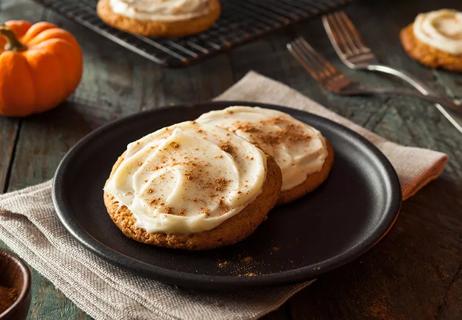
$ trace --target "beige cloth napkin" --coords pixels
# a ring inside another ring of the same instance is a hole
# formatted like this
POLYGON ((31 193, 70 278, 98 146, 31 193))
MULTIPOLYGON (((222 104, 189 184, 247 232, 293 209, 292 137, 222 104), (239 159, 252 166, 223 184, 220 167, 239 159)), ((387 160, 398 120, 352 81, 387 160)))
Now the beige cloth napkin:
MULTIPOLYGON (((55 214, 51 198, 51 181, 42 184, 0 196, 0 238, 14 251, 51 282, 79 307, 93 317, 99 319, 255 319, 277 308, 298 291, 307 286, 309 282, 290 286, 224 293, 208 293, 176 288, 135 274, 109 264, 80 245, 62 226, 55 214)), ((259 101, 286 105, 316 113, 342 123, 363 135, 373 142, 387 155, 398 172, 403 188, 403 196, 407 198, 428 182, 440 174, 447 160, 446 155, 430 150, 401 146, 387 141, 339 116, 284 85, 252 72, 223 94, 219 99, 259 101)))

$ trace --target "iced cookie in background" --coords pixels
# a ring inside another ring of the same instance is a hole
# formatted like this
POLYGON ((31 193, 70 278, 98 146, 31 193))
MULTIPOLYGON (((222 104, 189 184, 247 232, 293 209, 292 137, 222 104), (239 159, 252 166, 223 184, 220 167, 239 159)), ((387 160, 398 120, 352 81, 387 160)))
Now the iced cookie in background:
POLYGON ((221 12, 221 6, 219 0, 99 0, 97 7, 98 16, 107 24, 120 30, 145 36, 168 37, 180 37, 199 33, 206 30, 212 26, 219 17, 221 12))
POLYGON ((406 52, 414 59, 427 66, 434 68, 442 68, 453 71, 462 71, 462 12, 449 9, 443 9, 419 14, 416 18, 414 22, 403 29, 400 34, 401 42, 406 52))

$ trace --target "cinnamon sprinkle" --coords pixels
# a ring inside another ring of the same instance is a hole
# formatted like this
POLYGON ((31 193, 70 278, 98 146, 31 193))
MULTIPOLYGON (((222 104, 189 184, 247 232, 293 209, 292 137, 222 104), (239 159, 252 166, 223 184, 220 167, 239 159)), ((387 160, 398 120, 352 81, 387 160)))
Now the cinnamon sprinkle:
POLYGON ((177 142, 173 141, 170 143, 170 146, 176 149, 178 149, 180 146, 177 142))
POLYGON ((247 133, 251 133, 262 132, 256 126, 249 123, 239 123, 235 126, 236 130, 240 130, 247 133))
POLYGON ((223 178, 219 178, 215 180, 216 187, 215 188, 216 191, 224 191, 226 187, 229 183, 229 180, 227 180, 223 178))
POLYGON ((232 151, 232 146, 228 143, 224 143, 220 145, 220 148, 224 151, 228 153, 232 153, 233 149, 232 151))

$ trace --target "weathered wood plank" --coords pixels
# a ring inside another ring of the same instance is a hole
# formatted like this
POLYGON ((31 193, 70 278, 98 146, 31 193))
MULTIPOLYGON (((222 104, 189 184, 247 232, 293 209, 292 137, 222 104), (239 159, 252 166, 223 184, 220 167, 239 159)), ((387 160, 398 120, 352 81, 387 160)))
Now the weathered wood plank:
MULTIPOLYGON (((7 182, 14 149, 14 145, 17 137, 19 126, 19 120, 11 118, 0 118, 0 188, 1 192, 5 192, 7 188, 7 182)), ((11 15, 18 14, 19 10, 16 6, 12 6, 12 1, 4 1, 0 3, 0 20, 7 20, 11 15)), ((4 248, 5 246, 0 240, 0 248, 4 248)))
POLYGON ((12 167, 11 176, 9 183, 9 191, 21 188, 41 182, 51 178, 60 160, 67 150, 84 135, 95 128, 95 119, 89 115, 82 112, 76 103, 67 103, 52 111, 39 115, 33 116, 23 120, 16 149, 15 160, 12 167))
POLYGON ((151 109, 169 105, 197 103, 212 99, 231 85, 233 81, 231 69, 228 58, 224 54, 205 61, 201 64, 192 66, 184 69, 162 69, 152 64, 144 65, 142 110, 151 109))
MULTIPOLYGON (((17 156, 12 167, 11 178, 9 182, 9 190, 13 190, 43 181, 50 178, 64 153, 79 139, 97 126, 121 113, 133 112, 136 106, 126 106, 128 101, 137 100, 130 95, 125 101, 121 93, 110 89, 117 86, 118 77, 111 76, 102 80, 98 75, 108 76, 108 72, 96 74, 91 71, 98 70, 98 65, 106 66, 103 62, 107 58, 98 53, 110 50, 97 46, 89 45, 83 48, 86 56, 95 57, 96 60, 86 61, 84 78, 82 84, 89 83, 88 89, 81 86, 74 97, 74 101, 91 102, 91 105, 84 105, 80 103, 67 103, 50 112, 24 120, 17 147, 17 156), (114 107, 106 101, 115 101, 120 103, 114 107), (119 97, 116 99, 108 99, 106 94, 119 97), (111 111, 110 107, 124 109, 111 111), (96 88, 100 88, 104 94, 94 90, 96 88), (94 50, 89 55, 86 50, 94 50), (107 83, 109 79, 115 83, 107 83), (79 95, 86 98, 79 99, 79 95), (95 81, 99 86, 94 86, 95 81)), ((33 276, 33 297, 29 319, 56 319, 60 318, 75 319, 82 319, 88 317, 46 280, 34 271, 33 276)), ((94 35, 81 27, 72 24, 58 16, 48 12, 48 14, 40 14, 48 20, 64 26, 75 34, 87 34, 94 35)), ((108 63, 113 65, 112 70, 125 75, 123 79, 128 82, 119 86, 122 88, 130 88, 134 86, 131 77, 127 76, 126 64, 121 64, 109 59, 108 63)), ((29 9, 34 8, 36 13, 42 10, 40 6, 27 2, 24 6, 29 9)), ((84 44, 93 44, 95 39, 78 39, 84 44)), ((122 58, 122 55, 115 55, 114 59, 122 58)), ((21 8, 22 12, 26 8, 21 8)))
MULTIPOLYGON (((323 277, 292 300, 289 304, 269 315, 266 319, 289 319, 289 313, 295 319, 346 318, 350 319, 417 318, 431 318, 452 319, 462 311, 461 241, 462 221, 458 214, 462 205, 462 156, 460 148, 460 138, 430 105, 413 99, 383 98, 340 98, 322 91, 305 73, 285 50, 285 43, 297 33, 304 36, 343 71, 358 80, 367 82, 371 85, 398 85, 373 74, 350 71, 340 64, 324 33, 319 20, 307 22, 235 50, 228 55, 221 55, 189 68, 176 70, 162 69, 89 31, 48 11, 45 17, 73 32, 79 40, 85 53, 85 74, 81 85, 68 104, 48 113, 26 119, 22 123, 9 182, 9 191, 39 182, 51 177, 62 155, 84 134, 111 119, 127 114, 164 105, 196 102, 214 97, 251 69, 286 83, 341 114, 390 139, 407 144, 433 148, 449 153, 452 159, 443 177, 427 187, 404 205, 399 222, 388 238, 376 248, 358 261, 323 277)), ((432 72, 405 57, 397 37, 400 28, 412 20, 417 12, 443 6, 456 6, 455 0, 435 3, 414 0, 398 6, 392 15, 384 15, 390 8, 386 0, 374 1, 359 1, 351 7, 350 12, 372 47, 383 61, 410 70, 436 88, 456 97, 460 95, 462 80, 453 74, 438 71, 432 72)), ((34 273, 34 295, 30 319, 88 318, 79 310, 46 280, 34 273)), ((4 6, 17 13, 4 16, 20 18, 30 16, 31 21, 39 19, 40 8, 28 1, 3 1, 4 6)), ((6 137, 15 132, 14 120, 1 120, 8 124, 0 129, 0 151, 12 149, 11 139, 6 137)), ((3 167, 8 160, 0 160, 0 183, 3 167)))
MULTIPOLYGON (((57 319, 66 318, 67 311, 73 308, 78 312, 80 312, 74 304, 66 302, 61 293, 55 290, 50 283, 33 269, 32 288, 33 295, 29 317, 32 319, 57 319)), ((15 174, 13 165, 10 161, 14 160, 13 148, 19 139, 23 121, 22 119, 8 119, 4 118, 0 119, 1 125, 1 168, 0 181, 4 191, 19 187, 15 181, 15 174), (6 169, 11 171, 8 181, 4 181, 7 176, 6 169)), ((3 1, 0 16, 2 20, 17 19, 26 19, 32 21, 39 21, 43 15, 44 10, 39 6, 28 1, 3 1)), ((4 244, 0 242, 0 247, 7 248, 4 244)), ((29 154, 30 159, 35 155, 29 154)))
MULTIPOLYGON (((43 181, 51 178, 58 163, 67 150, 84 135, 101 124, 122 114, 126 114, 137 111, 140 107, 132 102, 139 101, 139 91, 130 89, 138 87, 134 83, 136 78, 129 63, 118 63, 125 58, 124 50, 113 50, 110 43, 94 46, 100 39, 96 35, 80 26, 74 24, 53 13, 48 11, 44 16, 47 20, 55 23, 67 29, 76 35, 82 46, 85 56, 85 70, 81 85, 69 101, 56 109, 44 114, 24 119, 18 142, 16 156, 9 183, 9 190, 17 189, 43 181), (112 51, 113 55, 105 54, 112 51)), ((53 287, 49 281, 34 271, 33 276, 33 288, 34 294, 29 315, 29 319, 82 319, 89 318, 84 312, 79 309, 60 292, 53 287)))
POLYGON ((73 22, 47 9, 45 18, 71 32, 78 40, 84 54, 84 71, 81 83, 75 93, 71 96, 70 101, 87 106, 90 113, 98 113, 100 118, 113 119, 119 116, 139 111, 142 94, 143 68, 148 62, 140 57, 118 46, 88 29, 73 22))
POLYGON ((19 122, 17 119, 13 119, 1 118, 0 121, 0 187, 3 193, 7 188, 8 173, 10 168, 10 164, 12 161, 13 156, 14 146, 18 132, 18 126, 19 122))
MULTIPOLYGON (((434 109, 431 105, 415 99, 392 98, 383 100, 383 106, 378 105, 379 101, 356 107, 341 98, 331 97, 328 105, 340 104, 353 111, 346 116, 392 140, 411 145, 431 148, 448 153, 451 158, 446 171, 438 181, 434 182, 404 204, 397 226, 380 245, 358 261, 321 278, 316 284, 290 301, 293 319, 317 319, 334 318, 357 319, 432 319, 436 318, 455 319, 459 315, 462 301, 460 297, 461 285, 462 244, 460 238, 462 219, 459 214, 461 209, 462 179, 460 136, 434 109), (373 115, 366 109, 375 107, 373 115)), ((353 5, 349 12, 371 46, 383 62, 405 69, 423 79, 438 91, 460 92, 460 76, 443 72, 433 72, 412 61, 402 51, 398 37, 399 30, 414 18, 417 12, 430 10, 436 7, 451 7, 455 2, 448 1, 441 3, 409 1, 391 15, 384 15, 389 5, 387 1, 363 2, 353 5), (376 26, 380 20, 380 29, 376 26)), ((353 77, 365 80, 372 78, 369 73, 349 72, 353 77)), ((329 52, 335 58, 331 48, 324 48, 329 52)), ((314 36, 320 43, 326 43, 318 37, 314 36)), ((372 85, 380 83, 375 81, 367 81, 372 85)))
MULTIPOLYGON (((0 188, 1 192, 5 192, 8 185, 8 177, 11 166, 10 166, 13 156, 15 142, 19 131, 19 126, 20 120, 15 118, 0 118, 0 188)), ((36 12, 23 1, 5 1, 0 2, 0 20, 5 21, 21 15, 26 19, 35 19, 38 17, 38 13, 36 12)))
MULTIPOLYGON (((291 302, 293 319, 304 319, 306 315, 312 315, 313 319, 333 318, 352 319, 432 319, 438 317, 442 305, 446 304, 453 308, 458 307, 457 298, 445 301, 448 288, 453 282, 454 275, 460 267, 461 248, 456 231, 449 231, 445 228, 415 216, 418 212, 409 202, 404 205, 397 225, 387 238, 376 248, 356 262, 323 277, 314 285, 297 296, 291 302)), ((452 291, 457 290, 457 284, 452 284, 452 291)), ((430 187, 436 190, 438 186, 430 187)))
MULTIPOLYGON (((77 25, 47 10, 45 15, 46 19, 63 27, 75 34, 82 46, 85 56, 85 69, 82 82, 75 94, 71 97, 69 102, 52 111, 23 120, 22 126, 17 145, 15 161, 12 168, 9 190, 17 189, 43 181, 52 177, 58 163, 67 150, 86 133, 109 120, 144 109, 156 107, 163 104, 189 103, 211 98, 233 82, 229 75, 230 68, 223 68, 221 76, 216 73, 209 77, 205 75, 205 70, 226 66, 227 61, 225 56, 212 59, 201 65, 189 69, 172 71, 162 69, 82 27, 77 25)), ((34 271, 33 297, 29 319, 55 319, 59 318, 74 319, 82 319, 88 317, 46 280, 34 271)))
MULTIPOLYGON (((433 148, 448 152, 457 159, 461 159, 460 153, 455 146, 458 136, 443 143, 430 136, 435 133, 428 128, 437 125, 439 131, 452 135, 452 129, 434 110, 431 105, 414 99, 380 98, 341 98, 322 92, 316 83, 309 78, 285 51, 285 44, 289 38, 280 33, 238 49, 231 53, 234 74, 236 80, 244 75, 250 68, 272 77, 285 82, 337 112, 374 131, 396 141, 407 144, 433 148), (411 109, 405 116, 400 115, 406 109, 411 109), (414 129, 413 121, 421 130, 414 129), (420 135, 414 132, 420 130, 420 135)), ((456 283, 450 275, 457 274, 458 263, 444 262, 451 257, 457 259, 460 255, 460 246, 453 244, 449 250, 438 250, 429 246, 413 257, 403 254, 409 260, 401 261, 399 268, 412 275, 413 259, 424 259, 426 252, 435 252, 435 261, 423 267, 413 280, 420 281, 421 285, 429 291, 435 285, 436 280, 440 284, 439 291, 435 292, 437 298, 428 298, 419 287, 408 286, 409 291, 395 297, 391 297, 391 292, 401 286, 402 280, 391 283, 381 288, 375 287, 375 293, 380 293, 381 289, 385 291, 384 298, 392 300, 391 304, 400 302, 403 296, 410 296, 415 289, 421 293, 418 299, 413 300, 413 305, 406 310, 413 310, 424 300, 432 311, 447 308, 447 304, 454 306, 445 301, 442 308, 440 302, 444 296, 454 296, 454 292, 458 292, 457 285, 451 285, 449 290, 445 289, 448 283, 456 283), (440 264, 448 276, 443 279, 432 279, 424 278, 428 268, 440 264)), ((435 234, 417 234, 420 241, 425 241, 426 237, 446 234, 446 227, 452 223, 453 230, 461 230, 460 220, 454 221, 454 214, 460 206, 460 202, 451 200, 461 191, 460 184, 450 185, 450 196, 443 190, 449 187, 440 186, 428 191, 429 186, 414 203, 425 200, 424 204, 411 209, 419 223, 407 222, 411 224, 408 237, 416 237, 413 231, 435 223, 435 212, 441 213, 441 230, 429 230, 435 234), (428 197, 435 193, 448 200, 449 206, 442 210, 435 200, 438 196, 428 197), (421 210, 425 210, 425 218, 420 216, 421 210)), ((293 28, 292 34, 302 34, 317 48, 336 64, 338 68, 360 81, 373 85, 400 86, 396 83, 373 74, 353 72, 340 64, 324 33, 319 20, 309 23, 305 23, 293 28)), ((375 28, 376 34, 371 31, 365 32, 371 34, 372 39, 383 39, 383 47, 376 51, 394 53, 380 57, 385 62, 407 68, 430 83, 435 87, 439 87, 433 82, 433 77, 428 75, 429 71, 416 64, 411 68, 407 67, 407 57, 403 55, 395 30, 384 37, 382 28, 375 28), (396 61, 396 55, 401 55, 400 61, 396 61)), ((326 318, 329 307, 325 295, 311 304, 304 300, 294 300, 293 315, 297 318, 315 318, 317 313, 320 319, 326 318), (312 306, 308 310, 304 305, 312 306), (319 313, 313 312, 318 308, 319 313)), ((343 313, 337 307, 330 318, 359 318, 365 309, 351 309, 343 313)), ((354 306, 354 301, 369 284, 368 279, 360 286, 353 288, 357 296, 345 299, 345 293, 338 293, 338 305, 345 301, 354 306)), ((373 317, 382 318, 387 305, 375 303, 369 313, 364 313, 363 318, 373 317)), ((456 181, 460 180, 460 167, 457 163, 450 163, 449 173, 459 172, 451 180, 456 181)), ((452 241, 457 237, 457 233, 452 233, 442 239, 442 243, 452 241)), ((361 19, 368 21, 368 25, 364 26, 365 30, 370 30, 377 19, 361 19)), ((401 241, 397 241, 385 255, 391 255, 396 250, 394 246, 401 247, 401 241)), ((361 300, 364 307, 369 306, 371 296, 367 296, 361 300)), ((363 1, 364 18, 371 6, 363 1)), ((320 290, 327 290, 336 292, 335 285, 320 290)), ((377 8, 377 13, 384 12, 384 8, 377 8)), ((387 21, 393 24, 393 16, 387 21)), ((388 275, 384 275, 381 280, 387 279, 388 275)), ((415 2, 413 9, 419 6, 415 2)), ((344 278, 350 275, 341 274, 344 278)), ((387 6, 384 1, 381 6, 387 6)), ((330 286, 336 282, 329 282, 330 286)), ((396 311, 393 315, 400 315, 396 311)), ((362 275, 360 270, 357 276, 362 275)))

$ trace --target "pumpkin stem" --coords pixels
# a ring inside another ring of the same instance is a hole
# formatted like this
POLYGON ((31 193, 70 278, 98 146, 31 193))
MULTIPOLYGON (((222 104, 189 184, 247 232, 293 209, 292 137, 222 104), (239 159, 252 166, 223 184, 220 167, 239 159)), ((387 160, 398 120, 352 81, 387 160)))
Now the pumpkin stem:
POLYGON ((6 50, 17 51, 21 51, 26 49, 26 45, 25 47, 17 38, 13 31, 3 24, 0 24, 0 36, 2 36, 6 38, 7 42, 4 49, 6 50))

